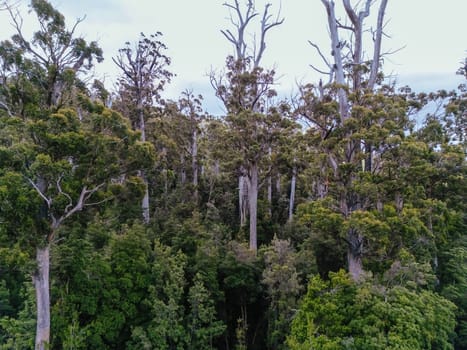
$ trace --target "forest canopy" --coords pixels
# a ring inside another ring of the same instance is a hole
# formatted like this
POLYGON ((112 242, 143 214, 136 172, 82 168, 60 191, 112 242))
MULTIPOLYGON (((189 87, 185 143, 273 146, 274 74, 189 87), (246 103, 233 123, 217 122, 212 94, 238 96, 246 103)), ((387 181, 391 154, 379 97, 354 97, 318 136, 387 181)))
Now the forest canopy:
POLYGON ((0 41, 0 349, 467 349, 467 256, 466 183, 467 57, 455 73, 465 80, 456 90, 418 93, 407 87, 400 88, 384 75, 384 28, 387 0, 357 2, 321 0, 328 27, 314 29, 330 32, 327 48, 311 43, 322 61, 309 63, 323 79, 300 83, 293 97, 283 98, 275 91, 280 72, 263 65, 270 33, 280 31, 285 19, 274 5, 256 7, 253 1, 227 1, 224 5, 228 19, 220 34, 232 46, 233 54, 226 53, 225 67, 208 75, 213 89, 226 115, 211 117, 203 105, 203 96, 187 88, 177 99, 166 99, 163 94, 175 74, 162 32, 135 34, 135 42, 123 42, 120 50, 111 54, 120 74, 113 88, 93 76, 93 69, 105 57, 98 41, 88 41, 78 33, 85 18, 71 22, 48 0, 31 0, 30 9, 35 16, 36 30, 30 35, 23 30, 23 18, 14 2, 0 4, 9 15, 16 34, 0 41))

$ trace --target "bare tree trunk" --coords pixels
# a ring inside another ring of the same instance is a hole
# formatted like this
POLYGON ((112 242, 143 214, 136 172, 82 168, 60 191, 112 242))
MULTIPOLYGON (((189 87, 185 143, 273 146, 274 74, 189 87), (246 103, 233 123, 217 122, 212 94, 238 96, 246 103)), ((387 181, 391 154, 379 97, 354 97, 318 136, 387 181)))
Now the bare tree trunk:
POLYGON ((293 213, 295 198, 297 169, 295 165, 294 166, 292 172, 291 185, 290 191, 289 204, 288 221, 291 222, 293 221, 293 213))
POLYGON ((254 163, 250 166, 248 179, 249 181, 248 192, 249 216, 249 226, 250 230, 249 235, 249 244, 250 250, 257 252, 257 209, 258 187, 258 167, 256 163, 254 163))
POLYGON ((194 190, 193 194, 195 202, 199 201, 198 200, 198 170, 199 172, 198 165, 198 158, 197 160, 198 154, 197 133, 196 127, 193 131, 192 136, 192 169, 193 173, 192 182, 194 190))
POLYGON ((144 195, 142 199, 141 205, 143 220, 144 224, 148 224, 150 220, 149 203, 149 188, 147 179, 145 174, 144 171, 140 171, 140 176, 143 181, 145 186, 145 190, 144 195))
MULTIPOLYGON (((267 191, 268 211, 269 217, 272 218, 272 186, 273 188, 271 170, 272 170, 272 166, 270 164, 268 171, 267 183, 268 187, 267 191)), ((272 149, 270 146, 268 151, 269 157, 270 160, 272 156, 272 149)))
POLYGON ((404 200, 402 195, 398 190, 395 195, 395 204, 397 212, 400 213, 402 212, 404 204, 404 200))
POLYGON ((267 179, 268 189, 267 197, 268 205, 268 212, 270 219, 272 216, 272 189, 273 185, 272 184, 272 178, 270 174, 267 179))
POLYGON ((35 350, 44 350, 49 348, 50 338, 50 306, 49 283, 50 248, 49 243, 45 247, 36 249, 36 257, 37 269, 32 277, 36 296, 37 320, 36 327, 35 350))
POLYGON ((336 19, 334 5, 334 1, 326 0, 322 0, 327 12, 328 22, 330 33, 332 45, 332 54, 334 58, 334 66, 335 82, 342 87, 338 89, 339 110, 342 122, 348 118, 349 112, 347 94, 343 87, 346 85, 343 62, 342 55, 342 45, 343 45, 340 41, 338 31, 338 27, 336 19))
POLYGON ((244 227, 246 223, 246 219, 248 214, 248 205, 249 185, 247 180, 247 176, 242 175, 240 176, 239 177, 239 205, 240 223, 240 227, 244 227))
MULTIPOLYGON (((144 195, 141 202, 141 206, 143 221, 146 224, 148 224, 150 220, 149 201, 149 188, 148 181, 145 174, 143 170, 139 170, 139 175, 143 181, 145 186, 145 190, 144 195)), ((137 103, 139 122, 139 129, 141 133, 141 141, 144 142, 146 141, 145 125, 144 114, 143 108, 140 95, 138 98, 138 105, 137 103)))
POLYGON ((279 174, 277 174, 275 187, 276 187, 277 196, 280 197, 281 193, 281 175, 279 174))
POLYGON ((180 174, 180 181, 183 186, 186 182, 186 176, 185 161, 184 156, 181 152, 180 157, 180 163, 181 167, 180 174))

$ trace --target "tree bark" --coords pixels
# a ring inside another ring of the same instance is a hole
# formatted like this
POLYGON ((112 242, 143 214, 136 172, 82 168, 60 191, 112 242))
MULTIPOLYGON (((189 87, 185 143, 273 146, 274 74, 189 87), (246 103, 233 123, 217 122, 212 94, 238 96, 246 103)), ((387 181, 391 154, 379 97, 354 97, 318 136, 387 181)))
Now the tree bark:
POLYGON ((258 187, 258 167, 256 163, 250 165, 248 180, 249 180, 248 193, 248 200, 250 216, 249 217, 250 222, 249 225, 249 246, 252 251, 257 252, 257 209, 258 187))
POLYGON ((49 243, 45 247, 36 249, 36 257, 37 269, 32 277, 36 296, 37 320, 36 329, 35 346, 35 350, 44 350, 49 348, 48 346, 50 342, 50 306, 49 283, 50 248, 49 243))
POLYGON ((294 166, 292 171, 291 186, 290 191, 289 204, 288 221, 291 222, 293 221, 293 212, 295 199, 296 181, 297 169, 295 165, 294 166))
POLYGON ((193 170, 192 182, 194 190, 193 194, 195 202, 199 201, 198 200, 198 170, 199 172, 198 165, 198 155, 197 132, 196 127, 195 127, 192 134, 192 172, 193 170))
POLYGON ((180 173, 180 181, 183 186, 186 182, 186 176, 185 159, 183 153, 180 153, 180 168, 181 166, 180 173))
POLYGON ((356 229, 350 228, 347 236, 349 247, 347 253, 348 265, 348 269, 349 273, 354 281, 358 281, 362 278, 364 270, 363 271, 362 256, 362 250, 363 240, 361 236, 356 229))
POLYGON ((249 186, 247 181, 247 177, 243 175, 239 175, 239 205, 240 223, 240 227, 244 227, 246 223, 246 219, 248 214, 248 202, 249 186))
MULTIPOLYGON (((139 174, 145 186, 145 192, 141 202, 141 208, 143 220, 144 224, 148 224, 150 220, 149 201, 149 190, 148 181, 143 170, 140 170, 139 174)), ((146 135, 145 124, 144 113, 143 109, 142 98, 139 92, 138 96, 137 107, 138 111, 139 125, 139 130, 141 133, 141 141, 144 142, 146 141, 146 135)))
POLYGON ((144 224, 148 224, 150 220, 149 203, 149 188, 147 179, 145 174, 144 171, 140 171, 140 175, 143 182, 145 186, 145 191, 141 204, 143 220, 144 224))
POLYGON ((337 23, 335 14, 334 1, 326 0, 322 0, 327 12, 328 22, 330 33, 332 45, 332 54, 334 58, 334 65, 335 81, 340 87, 338 90, 338 97, 340 117, 342 122, 348 118, 349 114, 349 110, 347 94, 343 87, 346 85, 343 62, 342 55, 342 43, 340 42, 337 23))
MULTIPOLYGON (((272 177, 271 173, 272 169, 272 167, 270 164, 268 171, 267 184, 268 186, 267 191, 268 211, 269 217, 272 218, 272 188, 273 186, 272 181, 272 177)), ((270 146, 268 150, 269 159, 271 160, 272 156, 272 149, 270 146)))

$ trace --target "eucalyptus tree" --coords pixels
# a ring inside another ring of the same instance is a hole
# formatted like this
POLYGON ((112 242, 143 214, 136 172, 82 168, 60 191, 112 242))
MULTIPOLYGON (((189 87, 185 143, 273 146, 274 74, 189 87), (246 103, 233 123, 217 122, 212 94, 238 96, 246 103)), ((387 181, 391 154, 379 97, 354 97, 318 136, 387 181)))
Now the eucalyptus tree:
POLYGON ((50 300, 49 287, 50 247, 57 242, 65 224, 88 206, 101 204, 111 198, 111 193, 106 191, 106 185, 114 178, 132 171, 134 165, 147 158, 147 148, 137 141, 137 137, 118 113, 87 101, 83 84, 79 79, 79 75, 91 69, 94 61, 102 60, 102 52, 95 42, 89 44, 82 38, 76 36, 75 32, 80 20, 75 23, 71 30, 66 28, 64 16, 45 0, 32 0, 31 8, 37 18, 39 29, 29 41, 23 33, 21 15, 12 8, 8 7, 16 32, 11 41, 2 42, 0 51, 6 82, 2 87, 11 116, 1 117, 2 128, 12 131, 2 137, 1 173, 3 186, 1 220, 5 223, 7 232, 12 239, 28 245, 35 253, 36 266, 32 274, 36 296, 37 318, 35 348, 46 349, 50 340, 50 300), (87 113, 84 117, 72 106, 79 100, 85 103, 87 113), (30 203, 26 206, 16 205, 13 198, 25 198, 30 197, 30 203))
MULTIPOLYGON (((347 219, 356 211, 365 209, 365 193, 356 191, 360 171, 372 174, 380 169, 380 164, 375 164, 378 154, 386 148, 385 144, 390 136, 398 136, 407 125, 406 115, 408 107, 403 98, 392 97, 394 91, 390 86, 380 87, 383 80, 381 69, 382 58, 386 53, 382 51, 382 45, 384 22, 387 0, 375 1, 369 0, 352 5, 350 0, 342 0, 343 19, 336 14, 336 3, 331 0, 321 0, 326 12, 330 36, 331 58, 327 57, 319 46, 312 42, 309 42, 317 51, 324 64, 324 70, 312 64, 313 69, 329 77, 327 82, 320 81, 319 84, 302 86, 300 95, 301 105, 296 111, 310 123, 314 140, 325 156, 320 158, 319 187, 320 191, 318 197, 335 196, 340 213, 347 219), (369 28, 365 23, 370 16, 374 6, 378 6, 375 27, 369 28), (340 183, 339 190, 332 194, 327 191, 330 178, 335 183, 340 183), (364 48, 368 48, 371 52, 365 53, 364 48), (391 117, 396 124, 391 124, 391 117)), ((364 235, 355 228, 349 228, 345 238, 348 245, 347 263, 349 271, 355 280, 359 279, 363 273, 362 259, 364 250, 364 235)))
POLYGON ((19 114, 33 113, 41 108, 56 110, 70 103, 76 96, 76 90, 83 86, 79 80, 80 74, 87 72, 93 67, 94 61, 99 62, 103 61, 102 52, 95 41, 88 43, 81 37, 76 35, 76 29, 83 19, 78 19, 70 29, 66 28, 64 16, 59 12, 46 0, 32 0, 31 5, 31 11, 36 15, 39 28, 29 40, 23 32, 23 18, 16 8, 11 6, 7 7, 16 33, 8 40, 2 42, 0 53, 3 65, 1 74, 4 85, 2 93, 6 95, 5 102, 12 113, 19 114))
MULTIPOLYGON (((146 122, 152 112, 152 108, 161 102, 161 93, 165 87, 166 83, 170 82, 172 75, 167 69, 171 62, 169 57, 163 53, 168 48, 160 39, 162 33, 158 32, 147 37, 142 32, 139 40, 134 46, 127 41, 124 48, 120 49, 118 55, 112 59, 121 71, 121 75, 118 81, 119 86, 118 95, 118 99, 115 105, 116 109, 129 116, 133 128, 141 132, 141 141, 145 142, 147 138, 146 122)), ((150 210, 148 181, 144 170, 140 169, 140 175, 146 185, 145 194, 141 202, 143 221, 148 224, 150 218, 150 210)))
POLYGON ((273 28, 282 24, 284 20, 280 15, 274 17, 270 12, 271 3, 266 5, 261 15, 256 9, 253 1, 249 0, 243 7, 238 0, 224 3, 230 12, 230 20, 235 30, 228 29, 220 31, 234 47, 234 55, 227 58, 227 71, 224 76, 218 77, 213 73, 211 77, 211 82, 216 91, 217 96, 221 99, 225 106, 228 114, 226 120, 231 130, 231 139, 238 153, 234 156, 238 159, 239 187, 239 200, 240 222, 241 226, 245 225, 247 212, 249 213, 249 244, 252 251, 257 251, 257 209, 258 191, 260 183, 260 161, 268 155, 268 141, 272 139, 268 131, 268 108, 267 101, 275 95, 272 85, 274 84, 274 70, 265 70, 260 66, 266 47, 266 35, 273 28), (260 16, 259 41, 251 43, 246 38, 251 34, 249 30, 257 16, 260 16))

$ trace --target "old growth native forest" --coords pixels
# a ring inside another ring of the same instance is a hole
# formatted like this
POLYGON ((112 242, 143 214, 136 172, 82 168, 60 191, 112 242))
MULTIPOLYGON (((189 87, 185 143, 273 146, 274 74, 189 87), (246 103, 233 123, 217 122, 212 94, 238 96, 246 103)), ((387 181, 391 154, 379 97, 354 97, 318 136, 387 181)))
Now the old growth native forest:
MULTIPOLYGON (((134 42, 123 42, 119 51, 108 54, 119 73, 116 85, 110 88, 91 73, 105 56, 98 42, 85 40, 79 32, 86 19, 68 22, 56 6, 46 0, 32 0, 29 7, 37 28, 29 35, 23 29, 24 15, 14 1, 2 1, 0 10, 9 15, 15 35, 0 38, 0 349, 178 349, 258 350, 263 349, 389 349, 426 350, 467 349, 467 210, 466 153, 467 89, 464 83, 452 91, 414 92, 409 86, 399 87, 383 74, 386 9, 388 0, 320 0, 327 27, 314 29, 329 33, 328 47, 310 43, 319 60, 309 65, 323 75, 321 80, 299 83, 295 94, 283 99, 275 90, 278 72, 262 65, 270 32, 280 31, 284 19, 274 4, 257 8, 252 0, 227 0, 223 5, 227 18, 219 33, 233 49, 225 54, 224 68, 210 72, 211 87, 227 112, 222 116, 208 115, 201 96, 189 89, 173 100, 162 97, 174 76, 163 33, 136 33, 134 42)), ((467 59, 459 56, 458 75, 467 82, 467 59)))

